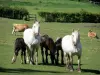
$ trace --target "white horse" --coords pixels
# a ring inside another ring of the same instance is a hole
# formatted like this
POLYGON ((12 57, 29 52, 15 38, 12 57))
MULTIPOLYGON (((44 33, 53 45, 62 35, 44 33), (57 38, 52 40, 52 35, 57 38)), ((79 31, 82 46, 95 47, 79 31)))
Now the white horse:
POLYGON ((25 30, 23 34, 23 38, 27 46, 27 62, 31 63, 29 64, 34 64, 34 62, 37 66, 38 62, 38 50, 40 43, 40 25, 38 21, 37 21, 33 24, 32 28, 29 28, 25 30))
POLYGON ((80 41, 80 35, 78 30, 75 30, 74 32, 74 29, 71 35, 67 35, 62 38, 62 43, 61 43, 63 51, 64 51, 64 56, 66 60, 66 65, 68 69, 69 67, 70 71, 71 71, 75 70, 73 68, 73 55, 77 55, 78 57, 78 72, 81 72, 81 61, 82 47, 80 41))

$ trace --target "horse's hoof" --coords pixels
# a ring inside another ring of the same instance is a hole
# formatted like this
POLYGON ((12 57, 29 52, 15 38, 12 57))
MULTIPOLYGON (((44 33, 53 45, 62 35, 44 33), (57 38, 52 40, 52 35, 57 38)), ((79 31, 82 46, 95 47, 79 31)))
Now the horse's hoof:
POLYGON ((59 63, 55 63, 55 65, 59 65, 59 63))
POLYGON ((46 64, 48 64, 48 61, 46 61, 46 64))
POLYGON ((64 63, 61 63, 61 65, 64 65, 64 63))
POLYGON ((11 64, 15 63, 14 59, 11 63, 11 64))
POLYGON ((80 74, 81 72, 81 68, 79 68, 77 69, 80 74))
POLYGON ((28 64, 26 62, 23 64, 28 64))
POLYGON ((31 65, 34 65, 32 64, 34 63, 30 62, 31 65))
POLYGON ((73 72, 75 70, 71 69, 70 72, 73 72))
POLYGON ((35 62, 35 65, 38 65, 38 62, 35 62))
POLYGON ((26 62, 28 61, 24 60, 24 64, 28 63, 26 62))
POLYGON ((81 70, 78 70, 79 73, 81 73, 81 70))

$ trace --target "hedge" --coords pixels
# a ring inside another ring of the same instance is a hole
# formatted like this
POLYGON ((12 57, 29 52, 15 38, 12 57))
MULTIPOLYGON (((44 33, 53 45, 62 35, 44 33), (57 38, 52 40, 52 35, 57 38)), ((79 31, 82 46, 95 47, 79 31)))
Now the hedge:
POLYGON ((14 7, 0 6, 0 17, 2 17, 14 19, 23 19, 28 20, 29 13, 26 9, 22 8, 14 7))
POLYGON ((74 13, 70 13, 56 12, 38 12, 39 16, 43 18, 46 22, 63 22, 76 23, 84 22, 89 23, 100 23, 100 14, 95 14, 87 12, 82 10, 82 11, 74 13))

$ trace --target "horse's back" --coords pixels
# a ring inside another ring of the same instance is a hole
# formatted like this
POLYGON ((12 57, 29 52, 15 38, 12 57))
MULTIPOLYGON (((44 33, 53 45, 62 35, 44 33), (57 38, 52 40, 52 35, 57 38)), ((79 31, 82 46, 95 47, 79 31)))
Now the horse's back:
POLYGON ((76 52, 77 52, 77 51, 73 43, 72 36, 73 35, 67 35, 62 38, 62 43, 61 43, 63 51, 66 52, 73 52, 71 53, 76 52))

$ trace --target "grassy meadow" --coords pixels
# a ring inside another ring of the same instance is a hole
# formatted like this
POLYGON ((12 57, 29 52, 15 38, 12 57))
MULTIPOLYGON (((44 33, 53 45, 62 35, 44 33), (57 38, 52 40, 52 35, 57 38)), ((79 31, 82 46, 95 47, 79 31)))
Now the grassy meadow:
POLYGON ((84 10, 88 12, 95 13, 100 13, 100 6, 92 4, 87 0, 81 0, 81 2, 78 2, 78 0, 20 0, 22 1, 18 0, 5 0, 1 3, 4 5, 7 5, 13 7, 23 7, 27 9, 28 9, 29 13, 33 14, 37 14, 37 12, 41 11, 45 11, 60 12, 70 12, 68 13, 73 12, 81 12, 79 11, 84 10))
MULTIPOLYGON (((100 37, 100 23, 65 23, 47 22, 43 22, 40 17, 37 19, 40 19, 40 31, 42 35, 45 34, 47 34, 53 38, 54 40, 54 42, 57 37, 63 37, 64 35, 71 34, 73 28, 74 29, 79 29, 80 31, 80 35, 82 46, 82 57, 81 61, 82 73, 78 73, 76 69, 77 69, 77 58, 75 55, 74 60, 74 67, 75 71, 73 72, 69 72, 69 71, 65 69, 65 65, 60 65, 56 66, 52 65, 42 65, 41 54, 41 52, 40 48, 38 52, 39 53, 38 57, 38 61, 39 65, 22 64, 21 63, 20 56, 20 52, 16 62, 17 63, 11 64, 11 60, 14 52, 14 43, 15 39, 19 37, 23 37, 23 33, 17 33, 17 36, 11 34, 12 30, 12 24, 15 23, 26 23, 31 27, 33 23, 33 21, 15 20, 14 19, 2 18, 0 16, 0 75, 37 75, 58 75, 93 75, 100 74, 100 58, 99 60, 100 54, 100 39, 97 39, 95 38, 91 40, 87 35, 89 29, 91 29, 96 32, 99 37, 100 37)), ((96 13, 100 13, 100 6, 91 4, 88 2, 82 2, 66 0, 20 0, 12 0, 12 2, 8 2, 11 0, 6 0, 4 1, 9 1, 4 3, 12 7, 23 7, 27 9, 28 9, 29 13, 33 14, 37 14, 37 12, 42 11, 67 12, 77 12, 83 9, 89 12, 96 13)), ((50 60, 49 61, 50 63, 50 60)))
MULTIPOLYGON (((78 73, 76 69, 77 69, 77 58, 75 55, 74 60, 74 64, 75 72, 71 73, 67 70, 65 68, 63 65, 54 66, 52 65, 44 65, 40 64, 42 63, 41 57, 40 50, 39 48, 39 58, 38 56, 39 61, 39 65, 37 65, 21 64, 20 59, 20 52, 18 58, 15 64, 11 64, 11 60, 13 55, 14 49, 14 42, 17 37, 22 37, 22 33, 17 33, 17 36, 11 34, 12 28, 12 24, 15 23, 23 23, 23 21, 19 20, 8 19, 4 18, 0 18, 0 75, 17 75, 17 74, 21 75, 25 75, 30 74, 30 75, 35 74, 39 75, 41 74, 45 75, 49 74, 58 75, 70 75, 68 74, 75 75, 92 75, 100 73, 100 62, 99 58, 100 52, 100 40, 95 39, 95 37, 91 42, 90 38, 87 37, 87 33, 90 28, 96 32, 100 38, 100 24, 92 23, 49 23, 41 22, 40 24, 41 32, 42 36, 43 34, 47 34, 53 38, 54 40, 54 42, 57 37, 63 37, 64 35, 71 34, 73 28, 76 29, 80 29, 81 40, 83 53, 82 54, 82 61, 81 59, 82 65, 82 73, 78 73)), ((24 21, 24 23, 26 23, 30 25, 31 28, 33 21, 24 21)))

